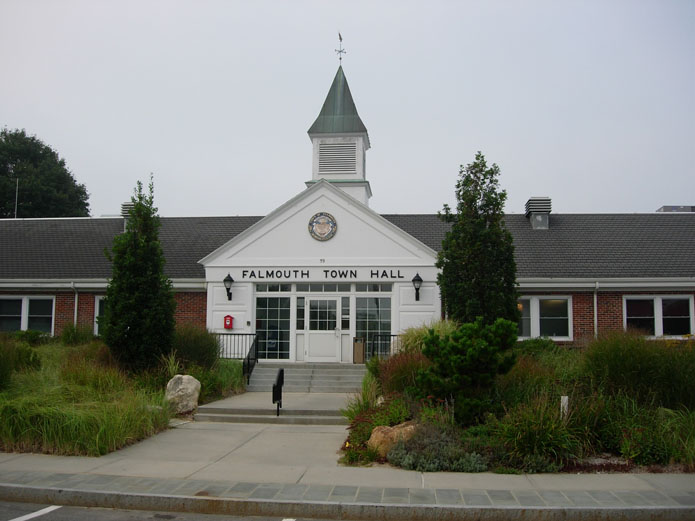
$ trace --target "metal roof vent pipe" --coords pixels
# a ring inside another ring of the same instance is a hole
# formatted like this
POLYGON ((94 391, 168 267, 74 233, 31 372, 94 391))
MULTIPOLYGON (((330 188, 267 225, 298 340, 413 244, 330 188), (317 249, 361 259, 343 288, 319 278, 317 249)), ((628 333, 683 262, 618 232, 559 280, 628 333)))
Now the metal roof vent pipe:
POLYGON ((525 215, 530 221, 533 230, 545 230, 549 229, 549 215, 551 211, 551 199, 548 197, 531 197, 526 203, 525 208, 526 210, 525 215))
POLYGON ((131 212, 134 208, 134 203, 132 201, 128 202, 122 203, 121 208, 121 216, 124 220, 124 225, 123 223, 124 228, 123 231, 125 232, 126 231, 127 221, 129 217, 131 212))

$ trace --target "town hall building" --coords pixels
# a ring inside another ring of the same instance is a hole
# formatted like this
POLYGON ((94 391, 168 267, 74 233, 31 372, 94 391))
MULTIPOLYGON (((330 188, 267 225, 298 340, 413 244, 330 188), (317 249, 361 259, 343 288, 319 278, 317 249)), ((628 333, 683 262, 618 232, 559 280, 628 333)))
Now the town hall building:
MULTIPOLYGON (((369 134, 357 111, 342 67, 338 69, 319 116, 308 131, 312 146, 312 172, 305 189, 266 216, 161 217, 160 239, 177 301, 176 321, 194 323, 215 332, 256 335, 259 359, 353 363, 353 340, 386 337, 441 318, 442 310, 435 261, 449 226, 433 214, 380 214, 369 208, 371 189, 366 173, 369 134)), ((681 337, 695 333, 695 212, 659 212, 644 214, 554 214, 549 198, 530 198, 523 214, 506 214, 504 223, 514 238, 521 317, 519 332, 521 338, 544 336, 560 342, 579 342, 609 330, 636 327, 655 337, 681 337)), ((67 324, 94 327, 95 334, 111 269, 104 252, 123 229, 127 213, 119 217, 55 219, 0 219, 0 330, 37 329, 57 336, 67 324)))

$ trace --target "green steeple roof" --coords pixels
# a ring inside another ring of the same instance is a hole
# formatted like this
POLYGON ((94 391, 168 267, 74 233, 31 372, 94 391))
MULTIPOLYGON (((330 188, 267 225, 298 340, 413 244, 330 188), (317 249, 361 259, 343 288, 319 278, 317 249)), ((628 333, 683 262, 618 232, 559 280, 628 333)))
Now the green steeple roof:
POLYGON ((309 134, 358 133, 367 133, 367 129, 358 115, 348 84, 341 65, 339 67, 331 87, 318 117, 308 131, 309 134))

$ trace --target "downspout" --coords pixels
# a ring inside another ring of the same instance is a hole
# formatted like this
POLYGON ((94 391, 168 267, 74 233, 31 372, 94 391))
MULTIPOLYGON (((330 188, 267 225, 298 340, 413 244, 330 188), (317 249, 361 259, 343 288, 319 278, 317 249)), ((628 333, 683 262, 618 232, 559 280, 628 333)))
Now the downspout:
POLYGON ((78 316, 78 311, 79 293, 75 285, 74 281, 72 282, 71 283, 71 287, 73 291, 75 296, 74 301, 74 317, 73 324, 76 328, 77 324, 78 316))
POLYGON ((594 338, 598 338, 598 316, 597 303, 598 299, 597 296, 599 287, 599 283, 600 282, 596 281, 593 296, 593 303, 594 325, 594 338))

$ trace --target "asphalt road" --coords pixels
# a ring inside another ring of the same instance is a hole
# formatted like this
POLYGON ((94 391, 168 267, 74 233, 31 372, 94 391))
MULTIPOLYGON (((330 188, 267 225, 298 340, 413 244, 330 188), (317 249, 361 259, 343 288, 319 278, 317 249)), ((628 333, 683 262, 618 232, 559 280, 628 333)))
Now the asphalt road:
POLYGON ((231 516, 203 514, 160 512, 74 507, 66 506, 58 507, 54 506, 26 503, 19 503, 0 501, 0 521, 153 521, 329 521, 303 518, 231 516))

